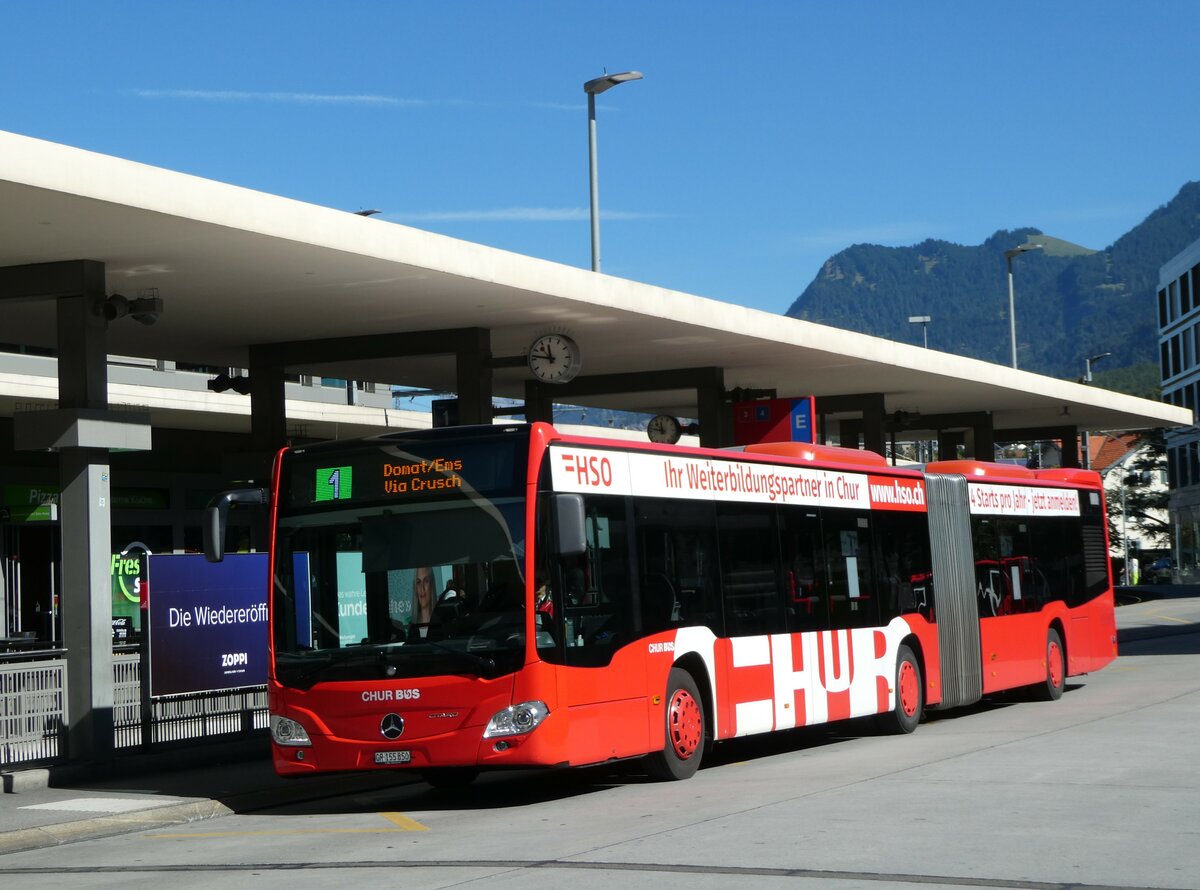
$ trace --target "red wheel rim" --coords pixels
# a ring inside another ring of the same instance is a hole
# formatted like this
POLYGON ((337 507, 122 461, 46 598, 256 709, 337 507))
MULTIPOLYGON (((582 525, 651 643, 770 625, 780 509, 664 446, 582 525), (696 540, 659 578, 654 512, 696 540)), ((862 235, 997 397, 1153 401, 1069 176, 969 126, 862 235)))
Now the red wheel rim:
POLYGON ((670 744, 676 755, 682 760, 686 760, 693 756, 701 746, 703 734, 703 714, 698 702, 687 690, 677 689, 671 697, 668 713, 668 732, 670 744))
POLYGON ((918 673, 914 665, 908 661, 903 661, 899 667, 898 688, 901 709, 906 716, 910 718, 916 714, 918 709, 920 693, 918 673))
POLYGON ((1048 646, 1049 678, 1051 685, 1055 688, 1061 687, 1063 683, 1063 669, 1061 651, 1057 641, 1051 641, 1048 646))

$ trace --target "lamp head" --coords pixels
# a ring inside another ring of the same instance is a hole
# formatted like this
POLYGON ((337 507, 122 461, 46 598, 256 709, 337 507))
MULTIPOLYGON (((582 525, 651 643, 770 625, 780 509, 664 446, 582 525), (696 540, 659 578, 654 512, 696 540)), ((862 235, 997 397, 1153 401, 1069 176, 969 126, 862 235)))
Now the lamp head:
POLYGON ((163 310, 163 301, 161 297, 155 296, 142 297, 132 300, 120 294, 113 294, 104 301, 103 312, 106 320, 110 322, 123 317, 128 316, 141 324, 149 326, 154 324, 163 310))
POLYGON ((585 92, 596 96, 619 84, 624 82, 643 79, 644 75, 636 70, 612 74, 606 74, 600 77, 587 81, 584 85, 585 92))
POLYGON ((1014 257, 1028 251, 1044 249, 1044 245, 1039 243, 1026 243, 1005 251, 1004 254, 1006 258, 1010 260, 1014 257))
POLYGON ((141 324, 148 326, 155 324, 163 310, 163 301, 161 297, 144 297, 131 302, 129 309, 129 316, 141 324))

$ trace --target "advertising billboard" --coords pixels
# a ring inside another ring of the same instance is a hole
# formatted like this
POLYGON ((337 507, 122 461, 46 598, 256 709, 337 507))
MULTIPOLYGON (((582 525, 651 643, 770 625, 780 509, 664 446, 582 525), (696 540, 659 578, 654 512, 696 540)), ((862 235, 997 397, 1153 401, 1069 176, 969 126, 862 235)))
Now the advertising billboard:
POLYGON ((210 563, 199 554, 157 554, 148 558, 150 587, 148 616, 149 630, 150 694, 154 697, 265 685, 267 658, 267 553, 229 554, 222 563, 210 563))

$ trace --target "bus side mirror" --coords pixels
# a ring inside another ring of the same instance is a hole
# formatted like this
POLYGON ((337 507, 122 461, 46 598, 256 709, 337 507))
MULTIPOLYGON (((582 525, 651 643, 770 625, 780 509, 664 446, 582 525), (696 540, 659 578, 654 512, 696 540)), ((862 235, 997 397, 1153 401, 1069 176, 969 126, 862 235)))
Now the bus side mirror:
POLYGON ((227 490, 213 497, 205 508, 202 524, 203 548, 207 561, 215 563, 223 561, 228 513, 231 504, 249 505, 261 505, 267 502, 266 490, 260 488, 227 490))
POLYGON ((587 549, 587 541, 583 497, 578 494, 561 493, 553 496, 553 513, 555 522, 557 554, 561 556, 571 556, 583 554, 587 549))

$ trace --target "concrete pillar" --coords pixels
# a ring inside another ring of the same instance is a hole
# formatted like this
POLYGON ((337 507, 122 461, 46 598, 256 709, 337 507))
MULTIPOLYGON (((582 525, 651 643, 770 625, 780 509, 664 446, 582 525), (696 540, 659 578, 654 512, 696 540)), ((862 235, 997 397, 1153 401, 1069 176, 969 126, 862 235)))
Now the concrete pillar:
POLYGON ((456 353, 456 366, 459 424, 492 424, 492 394, 493 372, 489 329, 473 328, 464 330, 464 339, 456 353))
POLYGON ((697 386, 697 402, 700 445, 708 447, 726 447, 733 444, 732 406, 726 401, 723 372, 721 368, 713 368, 705 374, 709 379, 700 381, 697 386))
POLYGON ((987 414, 970 427, 969 452, 976 460, 989 461, 995 461, 995 437, 990 414, 987 414))
POLYGON ((871 451, 881 455, 886 454, 885 411, 884 397, 881 393, 863 395, 862 420, 863 446, 865 450, 871 451))
POLYGON ((860 447, 863 425, 861 419, 855 418, 843 418, 838 423, 838 439, 840 447, 855 449, 860 447))
MULTIPOLYGON (((67 447, 59 451, 61 562, 61 595, 63 643, 68 652, 67 671, 68 752, 72 760, 104 761, 113 757, 113 674, 111 614, 111 500, 107 449, 67 447)), ((104 277, 102 265, 85 278, 81 294, 57 298, 59 410, 103 410, 107 408, 107 322, 103 315, 104 277)))
POLYGON ((1060 439, 1061 445, 1061 467, 1066 468, 1079 468, 1080 464, 1079 455, 1079 432, 1077 427, 1069 426, 1063 428, 1057 432, 1055 437, 1060 439))
POLYGON ((964 436, 962 432, 946 431, 938 431, 938 460, 942 461, 958 459, 957 452, 957 446, 963 443, 964 436))
POLYGON ((545 386, 535 381, 526 381, 524 387, 524 394, 525 420, 529 423, 540 421, 549 423, 553 422, 553 403, 545 386))
POLYGON ((250 349, 249 368, 251 411, 251 435, 252 447, 257 456, 271 455, 287 443, 287 433, 285 407, 284 363, 271 347, 253 345, 250 349))

